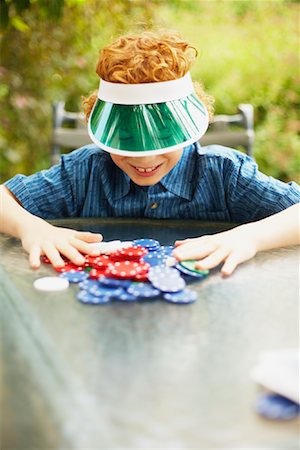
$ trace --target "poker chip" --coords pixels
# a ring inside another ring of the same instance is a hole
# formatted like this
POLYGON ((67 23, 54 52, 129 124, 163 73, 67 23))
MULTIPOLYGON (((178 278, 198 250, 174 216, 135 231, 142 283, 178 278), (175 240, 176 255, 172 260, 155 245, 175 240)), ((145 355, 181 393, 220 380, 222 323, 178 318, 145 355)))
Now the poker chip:
POLYGON ((268 394, 263 394, 258 397, 255 404, 255 408, 256 412, 265 418, 272 420, 290 420, 296 418, 300 413, 300 405, 278 394, 270 393, 266 393, 268 394))
POLYGON ((104 275, 106 268, 98 269, 93 268, 93 269, 90 270, 88 276, 89 274, 89 278, 93 280, 97 280, 104 276, 104 275))
POLYGON ((153 286, 163 292, 177 292, 182 290, 185 288, 186 284, 183 278, 182 278, 177 270, 169 267, 165 267, 159 266, 161 267, 151 267, 149 270, 148 277, 153 286))
POLYGON ((160 251, 164 254, 168 256, 172 256, 172 255, 174 248, 174 247, 170 245, 168 246, 162 246, 160 247, 160 251))
POLYGON ((100 270, 106 268, 111 261, 109 256, 105 255, 101 255, 92 259, 91 257, 90 259, 91 263, 91 267, 100 270))
POLYGON ((78 266, 72 263, 66 263, 64 266, 60 267, 54 267, 54 268, 57 272, 62 273, 70 271, 83 271, 84 269, 84 267, 82 266, 78 266))
POLYGON ((95 296, 87 291, 83 290, 81 290, 77 295, 77 299, 81 302, 87 304, 91 304, 95 305, 102 304, 106 304, 110 302, 111 300, 112 299, 108 296, 104 296, 100 297, 95 296))
POLYGON ((138 282, 146 282, 148 281, 148 277, 146 273, 142 273, 140 274, 135 275, 137 276, 131 277, 132 282, 133 281, 138 282))
POLYGON ((134 295, 129 293, 129 292, 124 291, 124 292, 118 295, 116 295, 112 296, 113 299, 125 302, 135 302, 139 300, 139 298, 138 297, 134 295))
POLYGON ((195 264, 199 261, 195 260, 185 260, 179 262, 179 266, 184 268, 188 270, 196 273, 202 275, 207 275, 209 274, 209 270, 200 270, 195 267, 195 264))
POLYGON ((112 263, 109 264, 105 273, 105 275, 109 277, 109 276, 123 279, 123 278, 127 279, 135 276, 139 273, 145 273, 145 267, 144 265, 140 265, 138 262, 125 260, 127 261, 119 261, 112 263))
POLYGON ((101 285, 102 285, 110 287, 121 287, 125 289, 131 286, 132 282, 129 280, 124 279, 119 279, 111 278, 103 276, 99 281, 101 285))
POLYGON ((131 246, 133 247, 127 247, 119 250, 115 252, 110 255, 111 260, 116 261, 128 260, 131 261, 138 261, 149 252, 146 248, 139 246, 135 246, 137 247, 131 246))
POLYGON ((63 279, 58 277, 45 277, 35 280, 33 283, 34 288, 38 290, 51 292, 60 291, 67 289, 69 286, 69 282, 67 279, 63 279))
POLYGON ((133 245, 136 246, 141 246, 145 248, 150 251, 160 248, 160 244, 159 241, 153 239, 141 238, 139 239, 137 239, 133 240, 133 245))
POLYGON ((46 256, 42 256, 42 262, 46 264, 52 264, 48 257, 46 256))
POLYGON ((71 271, 67 271, 60 274, 59 277, 66 279, 71 283, 78 283, 83 281, 88 278, 89 275, 85 272, 81 272, 73 270, 69 270, 71 271))
POLYGON ((93 249, 98 250, 99 253, 102 254, 108 255, 113 252, 114 252, 119 249, 122 248, 122 244, 120 240, 115 240, 111 241, 95 243, 89 243, 90 248, 93 249))
POLYGON ((100 285, 100 283, 96 286, 95 285, 87 287, 86 291, 93 295, 99 297, 104 297, 108 296, 109 297, 121 295, 123 292, 124 294, 124 289, 119 287, 120 288, 114 288, 100 285))
POLYGON ((194 271, 192 271, 182 266, 178 263, 176 263, 174 267, 179 271, 185 276, 192 277, 197 279, 201 279, 205 277, 207 275, 200 273, 198 273, 194 271))
POLYGON ((147 255, 143 256, 142 260, 143 262, 147 262, 150 266, 154 267, 155 266, 164 264, 165 257, 162 253, 155 251, 153 252, 149 252, 147 255))
POLYGON ((99 285, 98 281, 89 279, 87 279, 83 281, 78 283, 78 286, 80 290, 87 290, 93 286, 97 286, 99 285))
POLYGON ((196 292, 186 288, 186 289, 183 290, 179 292, 171 293, 165 293, 163 296, 164 300, 172 303, 181 304, 187 304, 195 302, 197 299, 197 294, 196 292))
POLYGON ((154 299, 160 296, 160 290, 156 289, 149 283, 144 283, 140 283, 134 284, 127 289, 127 292, 141 299, 154 299))

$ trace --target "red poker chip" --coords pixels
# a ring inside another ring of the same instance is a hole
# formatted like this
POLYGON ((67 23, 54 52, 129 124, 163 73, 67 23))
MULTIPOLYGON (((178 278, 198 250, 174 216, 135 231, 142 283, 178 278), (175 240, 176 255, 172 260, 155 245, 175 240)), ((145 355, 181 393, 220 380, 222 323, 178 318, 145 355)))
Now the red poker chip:
POLYGON ((106 276, 111 276, 115 278, 122 278, 129 279, 144 271, 143 267, 141 268, 139 263, 134 261, 127 260, 125 261, 119 261, 111 263, 108 266, 105 273, 106 276))
POLYGON ((110 258, 115 261, 128 260, 134 261, 138 261, 149 252, 148 251, 147 249, 141 246, 136 246, 134 247, 129 247, 118 250, 117 251, 110 254, 110 258))
POLYGON ((148 272, 150 268, 151 267, 149 263, 145 262, 141 262, 137 263, 139 264, 139 269, 140 269, 139 273, 141 274, 148 273, 148 272))
POLYGON ((72 270, 81 272, 82 271, 84 270, 84 266, 78 266, 72 263, 66 263, 64 266, 60 267, 54 267, 54 269, 58 272, 62 273, 72 271, 72 270))
POLYGON ((46 256, 42 256, 42 262, 48 264, 52 264, 48 257, 46 256))
POLYGON ((88 261, 90 261, 90 267, 97 269, 99 269, 106 268, 107 266, 111 261, 108 255, 101 255, 100 256, 94 257, 89 257, 88 261))
POLYGON ((103 277, 106 269, 100 270, 94 268, 90 270, 89 274, 89 278, 94 280, 98 280, 99 278, 103 277))
MULTIPOLYGON (((45 255, 43 255, 42 258, 42 262, 46 264, 52 264, 48 257, 45 255)), ((62 255, 60 255, 64 262, 66 263, 70 263, 70 260, 64 256, 62 255)))
POLYGON ((146 273, 145 274, 141 273, 142 274, 138 274, 134 277, 130 279, 133 281, 141 282, 145 282, 149 281, 148 277, 146 273))

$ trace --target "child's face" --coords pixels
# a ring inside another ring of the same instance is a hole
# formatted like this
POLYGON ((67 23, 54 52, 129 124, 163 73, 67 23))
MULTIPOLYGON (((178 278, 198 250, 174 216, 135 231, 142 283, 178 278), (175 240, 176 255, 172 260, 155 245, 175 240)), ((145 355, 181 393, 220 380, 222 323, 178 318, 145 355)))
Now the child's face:
POLYGON ((141 186, 150 186, 159 182, 177 163, 180 159, 183 151, 183 149, 179 149, 165 154, 141 157, 132 157, 110 154, 111 157, 114 163, 129 176, 134 183, 141 186))

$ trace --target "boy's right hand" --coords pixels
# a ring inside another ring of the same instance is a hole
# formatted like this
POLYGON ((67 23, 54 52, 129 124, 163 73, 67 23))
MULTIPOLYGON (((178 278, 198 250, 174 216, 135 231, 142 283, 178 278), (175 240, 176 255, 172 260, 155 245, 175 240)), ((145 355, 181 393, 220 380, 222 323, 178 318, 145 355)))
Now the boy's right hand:
POLYGON ((21 230, 21 239, 23 247, 29 254, 29 261, 32 268, 40 268, 40 257, 44 255, 48 257, 54 267, 61 267, 65 264, 62 255, 66 257, 72 262, 77 265, 84 264, 84 259, 83 254, 89 254, 95 257, 101 253, 88 243, 94 243, 101 242, 103 238, 101 234, 96 234, 88 232, 81 232, 74 230, 54 226, 38 218, 35 223, 31 222, 30 226, 24 225, 21 230))

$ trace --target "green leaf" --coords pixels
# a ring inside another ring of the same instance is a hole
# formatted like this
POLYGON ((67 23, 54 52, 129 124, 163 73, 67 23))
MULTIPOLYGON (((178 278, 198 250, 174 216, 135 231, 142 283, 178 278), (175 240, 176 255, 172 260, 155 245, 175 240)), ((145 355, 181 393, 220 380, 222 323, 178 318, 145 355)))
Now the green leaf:
POLYGON ((22 32, 26 32, 30 30, 30 27, 18 16, 16 16, 11 19, 11 23, 14 28, 22 32))

